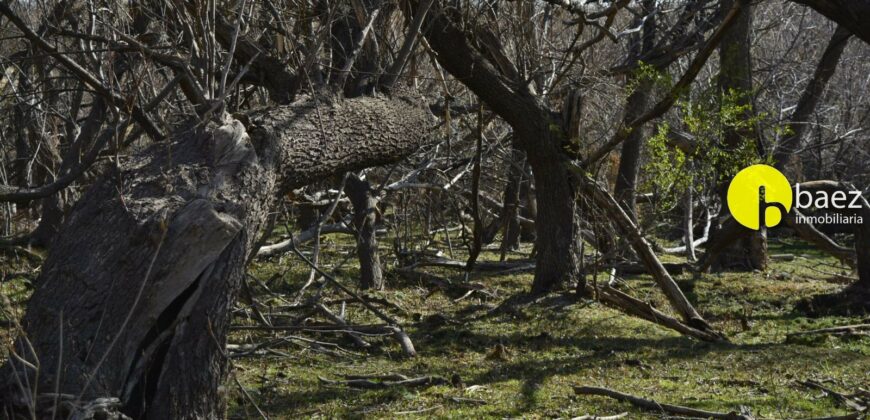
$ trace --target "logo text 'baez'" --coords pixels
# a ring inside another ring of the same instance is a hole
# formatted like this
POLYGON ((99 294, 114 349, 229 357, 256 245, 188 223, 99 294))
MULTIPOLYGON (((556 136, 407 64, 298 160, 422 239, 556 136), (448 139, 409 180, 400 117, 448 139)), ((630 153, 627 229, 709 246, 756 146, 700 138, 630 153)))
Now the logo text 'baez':
MULTIPOLYGON (((771 166, 759 164, 750 166, 740 171, 732 180, 727 193, 727 205, 732 215, 737 222, 750 229, 758 230, 764 227, 770 228, 779 225, 794 205, 797 210, 814 207, 821 210, 828 209, 836 210, 851 209, 860 209, 861 191, 835 191, 831 193, 824 191, 802 191, 800 183, 795 185, 794 190, 785 176, 779 171, 771 166)), ((797 222, 826 223, 863 223, 861 216, 847 216, 826 214, 822 217, 806 216, 797 218, 797 222)))

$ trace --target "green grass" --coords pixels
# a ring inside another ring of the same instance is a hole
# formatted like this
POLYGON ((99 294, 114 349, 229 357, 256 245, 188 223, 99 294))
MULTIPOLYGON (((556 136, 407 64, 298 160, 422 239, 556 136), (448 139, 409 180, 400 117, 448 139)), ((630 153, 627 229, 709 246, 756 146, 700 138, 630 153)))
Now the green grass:
MULTIPOLYGON (((843 393, 870 386, 870 338, 815 336, 786 341, 789 332, 869 321, 866 316, 809 318, 792 310, 796 302, 810 295, 837 291, 844 285, 836 261, 801 243, 771 243, 771 254, 792 253, 799 256, 792 262, 774 262, 767 272, 709 274, 694 279, 689 273, 677 278, 704 317, 730 337, 732 344, 720 345, 699 342, 589 300, 568 300, 557 293, 536 304, 495 316, 484 315, 504 300, 529 288, 532 274, 476 277, 495 297, 476 294, 454 303, 461 294, 447 295, 424 284, 405 280, 388 269, 396 264, 384 244, 382 258, 387 267, 388 291, 371 294, 395 303, 402 309, 388 308, 387 312, 404 324, 419 353, 414 359, 405 359, 396 341, 383 337, 370 338, 371 349, 357 349, 347 337, 326 334, 304 336, 338 344, 354 353, 337 356, 320 353, 306 346, 277 347, 284 355, 256 355, 233 360, 233 373, 253 399, 271 418, 506 418, 568 418, 585 414, 606 415, 629 412, 629 418, 660 418, 660 414, 647 412, 607 398, 574 395, 572 385, 602 386, 667 403, 725 412, 746 406, 759 418, 800 418, 847 413, 834 400, 795 384, 797 380, 816 379, 843 393), (459 374, 465 387, 443 385, 422 389, 361 390, 322 384, 317 378, 340 379, 346 374, 378 374, 399 373, 409 376, 438 375, 448 378, 459 374), (498 344, 508 349, 507 358, 490 357, 498 344), (456 402, 453 397, 481 400, 486 403, 456 402), (437 314, 445 315, 451 322, 438 322, 437 314)), ((308 269, 292 254, 281 258, 256 262, 249 271, 281 296, 269 295, 256 286, 258 302, 275 307, 287 304, 308 277, 308 269)), ((323 243, 322 267, 331 271, 351 256, 335 273, 344 284, 353 286, 358 275, 352 245, 346 237, 328 236, 323 243)), ((627 278, 625 290, 667 311, 667 303, 647 275, 627 278)), ((256 411, 231 379, 225 384, 231 418, 257 418, 256 411)), ((0 291, 10 299, 19 317, 30 291, 23 278, 0 283, 0 291)), ((347 303, 347 320, 359 324, 380 322, 358 304, 347 303)), ((232 332, 231 343, 258 343, 282 333, 232 332)), ((338 312, 342 295, 327 286, 322 299, 338 312)), ((458 281, 463 274, 448 270, 428 270, 458 281)), ((497 253, 483 252, 481 259, 497 260, 497 253)), ((4 330, 0 337, 8 345, 10 331, 4 330)), ((677 262, 682 258, 667 255, 666 261, 677 262)), ((238 318, 233 323, 251 323, 248 319, 238 318)), ((516 253, 513 258, 524 258, 528 254, 516 253)))
MULTIPOLYGON (((389 311, 405 325, 419 353, 415 359, 404 359, 395 341, 379 338, 372 340, 374 349, 357 350, 349 340, 339 336, 319 336, 321 340, 336 342, 360 355, 330 356, 300 347, 282 347, 287 356, 260 355, 235 360, 235 373, 259 406, 273 418, 328 417, 546 418, 631 413, 629 418, 659 418, 658 414, 641 411, 627 404, 601 397, 575 396, 571 385, 602 386, 667 403, 726 412, 746 406, 759 418, 796 418, 847 413, 836 401, 795 384, 795 380, 822 379, 832 388, 847 392, 870 387, 870 339, 821 336, 786 342, 787 332, 862 322, 862 317, 807 318, 791 310, 798 300, 814 294, 834 291, 843 286, 818 270, 839 273, 834 261, 801 244, 771 244, 771 254, 791 252, 799 256, 794 262, 775 262, 767 272, 711 274, 693 280, 689 274, 677 279, 694 285, 688 294, 705 317, 732 339, 732 344, 718 345, 699 342, 591 301, 570 302, 555 296, 512 313, 488 317, 482 315, 505 299, 528 288, 531 274, 474 278, 498 295, 496 299, 476 294, 459 302, 422 284, 410 282, 389 274, 389 290, 378 294, 405 309, 389 311), (378 374, 399 373, 409 376, 440 375, 449 378, 458 374, 466 388, 443 385, 424 389, 359 390, 319 383, 318 376, 338 380, 345 374, 378 374), (488 357, 499 343, 510 352, 507 358, 488 357), (434 314, 444 314, 456 323, 432 323, 434 314), (484 400, 485 404, 457 403, 451 397, 484 400)), ((307 276, 307 270, 290 255, 283 260, 256 264, 252 272, 263 280, 277 272, 291 266, 276 288, 292 293, 307 276)), ((646 275, 627 279, 628 291, 665 309, 665 302, 646 275)), ((232 415, 238 417, 256 416, 256 412, 234 385, 229 385, 232 415)), ((339 242, 327 242, 324 263, 328 268, 353 248, 339 242)), ((348 319, 356 324, 376 321, 357 305, 348 305, 348 319)), ((261 334, 235 334, 231 342, 258 342, 266 337, 261 334)), ((337 275, 350 286, 357 273, 350 267, 337 275)), ((439 271, 458 280, 460 272, 439 271)), ((497 259, 495 254, 485 252, 482 258, 497 259)), ((341 296, 329 291, 327 301, 341 296)))

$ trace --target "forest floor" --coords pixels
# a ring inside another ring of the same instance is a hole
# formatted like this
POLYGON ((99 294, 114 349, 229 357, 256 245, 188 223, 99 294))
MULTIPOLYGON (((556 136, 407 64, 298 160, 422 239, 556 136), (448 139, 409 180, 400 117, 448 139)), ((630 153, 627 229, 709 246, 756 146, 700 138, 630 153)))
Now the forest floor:
MULTIPOLYGON (((485 288, 461 299, 463 293, 445 293, 423 282, 410 281, 394 274, 395 260, 385 255, 388 291, 366 294, 394 304, 380 307, 403 324, 419 354, 413 359, 404 358, 401 349, 391 337, 364 337, 373 347, 360 350, 346 335, 236 330, 230 336, 231 344, 255 344, 289 335, 338 344, 341 348, 316 346, 297 340, 233 360, 232 372, 227 384, 230 418, 259 418, 255 404, 271 418, 400 418, 570 418, 585 415, 607 416, 628 412, 627 418, 663 418, 662 413, 649 412, 605 397, 575 395, 572 386, 600 386, 666 403, 722 412, 748 408, 756 418, 783 419, 828 416, 850 412, 840 401, 798 383, 809 379, 846 394, 870 387, 870 336, 820 334, 788 338, 789 333, 826 327, 870 322, 868 315, 809 317, 793 309, 798 301, 815 294, 832 292, 844 287, 843 273, 836 262, 793 240, 771 241, 771 254, 794 253, 795 261, 775 261, 767 272, 729 272, 692 278, 688 273, 677 277, 692 302, 713 326, 727 334, 732 344, 709 344, 686 338, 672 331, 626 315, 588 299, 574 299, 568 293, 551 295, 533 304, 496 314, 489 312, 506 299, 530 288, 532 273, 474 276, 469 280, 485 288), (327 383, 319 379, 342 380, 345 375, 378 375, 441 376, 453 384, 368 390, 327 383)), ((249 273, 272 291, 265 294, 261 286, 252 287, 263 312, 286 305, 308 277, 308 267, 290 253, 282 257, 254 263, 249 273)), ((330 237, 323 243, 322 266, 345 285, 353 285, 357 274, 353 246, 344 239, 330 237)), ((666 309, 666 303, 648 275, 626 277, 622 289, 666 309)), ((15 279, 0 283, 0 289, 20 310, 29 293, 25 280, 15 279)), ((380 322, 360 305, 347 301, 344 318, 354 325, 380 322)), ((344 295, 327 286, 321 298, 333 312, 341 312, 344 295)), ((459 282, 465 274, 457 270, 426 270, 459 282)), ((257 325, 251 318, 237 314, 234 325, 257 325)), ((496 252, 483 252, 481 260, 498 260, 496 252)), ((525 258, 529 250, 524 249, 510 258, 525 258)))

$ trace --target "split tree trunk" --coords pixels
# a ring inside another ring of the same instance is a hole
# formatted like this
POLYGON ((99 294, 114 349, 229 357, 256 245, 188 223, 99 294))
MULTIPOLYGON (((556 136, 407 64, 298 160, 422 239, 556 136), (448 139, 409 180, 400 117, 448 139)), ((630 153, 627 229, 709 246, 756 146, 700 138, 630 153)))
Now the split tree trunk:
POLYGON ((43 414, 53 406, 49 391, 81 397, 82 402, 101 397, 120 397, 123 412, 134 418, 220 418, 224 407, 218 388, 227 373, 224 349, 229 320, 228 311, 237 294, 249 254, 275 200, 282 193, 325 176, 397 160, 420 148, 430 127, 426 111, 403 100, 361 98, 330 104, 309 100, 252 115, 245 124, 231 119, 222 126, 183 130, 176 139, 155 145, 103 176, 76 205, 45 263, 22 323, 24 336, 13 347, 19 356, 40 370, 38 374, 24 363, 12 358, 0 371, 0 409, 19 410, 34 403, 43 414))

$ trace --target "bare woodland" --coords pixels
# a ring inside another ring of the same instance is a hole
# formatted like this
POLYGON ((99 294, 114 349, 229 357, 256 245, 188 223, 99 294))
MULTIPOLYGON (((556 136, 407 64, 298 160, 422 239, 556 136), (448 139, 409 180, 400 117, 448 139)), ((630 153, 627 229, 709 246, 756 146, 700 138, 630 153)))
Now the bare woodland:
MULTIPOLYGON (((277 353, 285 333, 311 351, 378 355, 373 340, 411 360, 429 352, 421 320, 401 313, 403 294, 390 294, 402 281, 461 302, 488 302, 484 316, 524 323, 517 314, 555 299, 600 306, 690 342, 722 349, 742 345, 693 289, 724 273, 768 278, 804 256, 770 251, 784 241, 799 244, 837 267, 837 289, 808 295, 791 307, 803 314, 839 316, 844 325, 794 334, 866 336, 870 297, 870 97, 870 1, 864 0, 612 0, 384 0, 0 1, 0 268, 0 284, 26 284, 26 297, 13 303, 0 288, 4 351, 0 371, 0 412, 4 418, 223 418, 238 403, 268 417, 234 373, 234 361, 277 353), (837 211, 865 220, 856 224, 806 224, 795 210, 776 228, 751 231, 733 221, 724 202, 729 180, 741 167, 766 162, 809 192, 861 191, 858 207, 837 211), (496 297, 495 277, 523 274, 522 289, 496 297), (299 271, 298 283, 280 285, 290 269, 299 271), (643 293, 631 286, 636 277, 650 281, 643 293), (335 263, 340 240, 352 250, 335 263), (346 307, 363 314, 351 322, 346 307)), ((666 403, 622 390, 576 383, 574 394, 602 396, 636 410, 696 418, 756 419, 749 410, 719 412, 666 403)), ((469 387, 457 376, 390 374, 318 380, 324 386, 372 390, 469 387)), ((858 418, 868 411, 870 396, 862 387, 840 393, 806 377, 800 386, 833 396, 849 412, 840 418, 858 418)), ((498 342, 488 358, 507 361, 509 349, 498 342)), ((453 397, 452 404, 478 404, 478 399, 453 397)), ((440 325, 462 322, 438 313, 440 325)))

